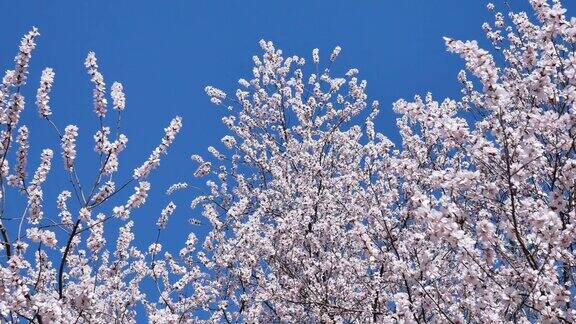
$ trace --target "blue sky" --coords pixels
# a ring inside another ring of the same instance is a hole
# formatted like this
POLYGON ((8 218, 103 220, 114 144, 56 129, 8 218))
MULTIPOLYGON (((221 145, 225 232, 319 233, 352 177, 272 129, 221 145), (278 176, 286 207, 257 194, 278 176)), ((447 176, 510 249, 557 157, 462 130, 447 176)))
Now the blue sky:
MULTIPOLYGON (((33 103, 40 72, 46 66, 53 67, 56 73, 52 104, 55 119, 62 128, 72 122, 80 126, 78 170, 84 182, 91 181, 95 167, 92 136, 97 127, 97 121, 92 111, 91 86, 83 64, 87 51, 95 51, 107 84, 117 81, 123 82, 128 105, 123 118, 123 129, 129 139, 128 148, 121 156, 120 178, 129 178, 133 168, 141 163, 158 143, 168 122, 175 115, 183 116, 184 128, 159 169, 150 179, 153 187, 149 204, 134 214, 136 239, 146 243, 154 238, 153 225, 167 199, 162 193, 171 183, 191 180, 196 166, 188 157, 195 153, 205 154, 207 145, 217 145, 226 131, 219 121, 225 112, 211 104, 203 91, 205 85, 213 85, 231 91, 240 77, 249 77, 252 55, 259 54, 258 41, 263 38, 272 41, 287 54, 297 54, 310 58, 313 47, 318 47, 326 60, 335 44, 344 48, 337 62, 342 72, 355 66, 368 81, 368 96, 381 102, 382 112, 377 121, 377 129, 396 140, 395 118, 390 105, 396 100, 431 91, 437 99, 449 96, 457 98, 460 90, 455 74, 464 66, 460 58, 445 51, 442 36, 464 39, 477 39, 487 46, 480 26, 485 21, 492 21, 483 1, 432 0, 374 1, 273 1, 219 1, 197 0, 165 1, 92 1, 80 0, 58 1, 0 1, 4 29, 0 36, 0 67, 4 70, 13 67, 12 60, 21 36, 33 26, 37 26, 42 34, 31 62, 31 73, 26 92, 28 104, 22 121, 31 125, 31 166, 36 167, 43 144, 58 149, 58 141, 46 124, 39 121, 33 103)), ((172 246, 180 246, 191 228, 185 220, 200 213, 187 207, 195 192, 190 191, 174 197, 180 208, 171 220, 162 241, 172 246)), ((61 189, 61 178, 49 180, 46 206, 55 206, 55 196, 61 189)), ((58 151, 54 164, 61 170, 62 162, 58 151)), ((518 7, 518 1, 512 1, 512 7, 518 7)), ((504 5, 495 1, 500 8, 504 5)))

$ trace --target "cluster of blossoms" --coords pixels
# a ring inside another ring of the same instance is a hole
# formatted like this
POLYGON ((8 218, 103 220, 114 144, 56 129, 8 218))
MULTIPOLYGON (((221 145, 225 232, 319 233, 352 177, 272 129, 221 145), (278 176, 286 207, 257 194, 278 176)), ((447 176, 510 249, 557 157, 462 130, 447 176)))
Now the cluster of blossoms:
POLYGON ((55 74, 51 68, 45 68, 42 73, 40 85, 37 91, 36 103, 38 110, 39 115, 43 117, 50 116, 52 114, 51 109, 49 105, 49 98, 50 100, 49 94, 51 90, 54 79, 55 74))
POLYGON ((169 204, 162 210, 161 215, 158 220, 156 224, 157 225, 159 229, 164 229, 166 226, 168 219, 174 212, 176 208, 176 206, 173 202, 169 202, 169 204))
POLYGON ((176 136, 179 132, 182 126, 182 121, 181 117, 175 117, 170 123, 168 127, 164 129, 165 131, 165 135, 162 139, 161 144, 156 147, 150 155, 148 159, 139 167, 135 169, 133 175, 134 179, 139 179, 146 178, 150 173, 154 169, 160 164, 160 158, 162 154, 166 154, 167 150, 174 140, 176 136))
MULTIPOLYGON (((44 149, 41 155, 41 162, 27 188, 26 192, 28 196, 29 222, 32 224, 37 224, 41 220, 43 215, 42 206, 43 194, 42 185, 46 180, 51 168, 51 163, 53 156, 53 151, 49 149, 44 149)), ((3 193, 1 197, 5 198, 5 193, 3 193)))
POLYGON ((226 94, 221 90, 208 85, 205 89, 206 94, 210 97, 211 101, 215 104, 221 104, 224 99, 226 98, 226 94))
POLYGON ((123 92, 123 88, 122 84, 118 82, 114 82, 111 88, 111 97, 112 95, 114 109, 121 110, 125 109, 125 96, 123 92))
POLYGON ((76 138, 78 134, 78 127, 74 125, 69 125, 65 128, 65 132, 61 140, 62 152, 64 162, 64 166, 66 170, 71 170, 74 164, 74 161, 76 157, 76 138))
POLYGON ((105 96, 106 88, 103 76, 98 70, 97 60, 96 56, 94 52, 89 52, 86 58, 85 62, 85 66, 89 75, 91 76, 91 81, 93 82, 94 86, 93 92, 94 110, 98 117, 104 117, 107 111, 107 100, 105 96))
POLYGON ((126 147, 128 142, 128 138, 123 134, 119 134, 116 139, 111 143, 107 135, 110 135, 110 127, 101 127, 101 129, 97 131, 93 137, 95 142, 95 146, 94 150, 102 155, 106 156, 106 158, 103 169, 102 173, 106 175, 111 175, 118 171, 118 156, 126 147))
POLYGON ((19 53, 15 56, 14 60, 15 64, 15 69, 9 73, 6 73, 11 75, 11 82, 13 86, 18 87, 25 85, 27 79, 29 64, 32 52, 36 46, 35 39, 40 35, 37 28, 34 28, 23 37, 19 49, 19 53))
POLYGON ((24 181, 26 176, 27 153, 29 146, 29 141, 28 143, 29 133, 28 129, 25 125, 18 128, 18 135, 16 141, 19 146, 16 155, 16 161, 15 174, 7 177, 7 183, 15 187, 24 188, 24 181))
POLYGON ((150 189, 150 183, 146 181, 141 181, 138 187, 134 187, 135 191, 129 198, 126 204, 122 206, 114 207, 113 212, 115 216, 126 219, 129 217, 131 210, 139 207, 144 204, 148 196, 148 192, 150 189))
POLYGON ((166 191, 166 195, 170 195, 176 191, 181 190, 188 188, 188 184, 186 183, 180 182, 182 183, 176 183, 170 186, 166 191))

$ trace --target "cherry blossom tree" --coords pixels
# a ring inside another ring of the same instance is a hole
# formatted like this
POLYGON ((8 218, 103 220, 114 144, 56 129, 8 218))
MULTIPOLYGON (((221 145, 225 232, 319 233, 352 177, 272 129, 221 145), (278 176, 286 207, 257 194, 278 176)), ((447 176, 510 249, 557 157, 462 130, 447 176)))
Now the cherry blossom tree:
POLYGON ((462 98, 435 101, 431 94, 393 103, 400 139, 396 144, 374 128, 381 105, 367 98, 367 83, 354 68, 339 76, 332 73, 341 50, 338 46, 321 61, 321 51, 313 49, 311 63, 301 56, 287 56, 268 41, 261 41, 262 56, 253 56, 252 76, 238 81, 240 87, 232 95, 209 85, 205 90, 212 103, 228 109, 222 121, 230 131, 217 147, 208 147, 209 157, 191 156, 197 165, 193 175, 207 182, 204 195, 186 182, 173 184, 165 193, 191 189, 195 194, 191 205, 199 216, 190 220, 191 230, 180 251, 164 251, 159 233, 169 230, 169 221, 177 206, 172 200, 159 210, 157 225, 158 239, 142 251, 134 245, 132 213, 145 202, 151 185, 146 180, 181 129, 181 119, 177 116, 166 129, 160 144, 126 182, 116 182, 120 154, 127 145, 127 137, 120 132, 120 117, 127 104, 121 83, 113 83, 110 93, 116 118, 110 118, 106 85, 93 52, 88 54, 85 64, 94 87, 93 104, 99 128, 94 137, 99 164, 93 184, 83 187, 77 174, 76 139, 81 130, 72 124, 61 129, 53 119, 49 98, 55 71, 44 69, 36 99, 37 111, 60 139, 64 173, 71 184, 57 196, 58 219, 44 215, 43 185, 52 170, 53 150, 45 149, 34 172, 28 169, 29 129, 18 121, 25 104, 20 89, 26 84, 28 65, 38 32, 35 28, 23 38, 13 71, 7 71, 0 87, 1 224, 0 314, 6 322, 136 322, 139 309, 151 323, 202 322, 523 322, 575 322, 576 158, 576 18, 568 19, 560 1, 530 0, 532 11, 501 13, 490 3, 487 7, 496 19, 483 25, 491 49, 484 49, 476 42, 444 38, 448 50, 462 57, 466 68, 457 75, 462 87, 462 98), (19 217, 8 217, 5 206, 15 201, 7 195, 25 196, 19 217), (136 188, 127 201, 114 202, 118 192, 133 184, 136 188), (109 218, 119 218, 124 224, 110 236, 109 218))
MULTIPOLYGON (((204 308, 216 322, 502 322, 576 322, 574 266, 576 183, 576 53, 576 19, 567 19, 560 1, 530 0, 534 12, 510 12, 507 16, 488 5, 496 20, 483 26, 492 49, 482 49, 476 41, 445 40, 448 51, 461 55, 467 68, 457 75, 462 85, 462 99, 435 101, 431 94, 394 103, 401 143, 394 143, 374 128, 380 105, 367 99, 366 82, 360 79, 354 68, 342 76, 333 76, 332 67, 341 49, 336 46, 326 65, 320 63, 320 50, 314 49, 310 65, 300 56, 286 56, 270 42, 262 41, 263 57, 255 57, 251 78, 239 80, 240 88, 231 96, 213 86, 205 88, 213 103, 229 107, 230 114, 222 119, 231 132, 222 139, 222 149, 210 147, 211 158, 192 157, 199 165, 194 175, 207 177, 208 192, 194 200, 191 207, 200 206, 203 218, 195 222, 210 228, 195 256, 208 278, 194 290, 210 296, 204 308)), ((192 294, 178 293, 165 302, 171 313, 188 318, 185 312, 201 306, 192 294)))

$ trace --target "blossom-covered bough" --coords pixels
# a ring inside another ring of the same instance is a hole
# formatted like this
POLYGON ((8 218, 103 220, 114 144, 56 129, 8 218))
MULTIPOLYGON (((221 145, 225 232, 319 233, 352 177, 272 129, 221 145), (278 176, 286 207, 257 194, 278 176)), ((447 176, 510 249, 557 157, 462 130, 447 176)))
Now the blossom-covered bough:
POLYGON ((76 164, 76 138, 80 129, 74 125, 67 125, 62 132, 54 120, 49 98, 55 74, 51 68, 46 68, 42 74, 36 98, 38 113, 52 128, 60 140, 64 171, 69 180, 69 190, 62 190, 57 199, 58 215, 44 215, 43 186, 52 168, 54 153, 52 149, 47 148, 42 151, 39 164, 33 175, 27 173, 30 131, 27 126, 18 124, 24 107, 24 97, 20 91, 27 81, 29 63, 39 32, 34 28, 22 39, 13 70, 7 70, 0 86, 0 158, 1 162, 0 193, 1 200, 0 217, 1 251, 0 264, 0 314, 2 322, 66 323, 83 322, 135 322, 135 308, 144 296, 139 287, 140 281, 151 273, 148 252, 141 252, 130 244, 133 238, 131 220, 121 227, 115 249, 111 252, 105 249, 104 225, 110 217, 128 218, 131 211, 145 203, 150 185, 145 178, 159 165, 161 154, 165 154, 182 126, 181 117, 174 118, 166 129, 161 143, 141 166, 135 169, 133 177, 117 184, 114 176, 118 170, 118 156, 127 145, 127 137, 120 133, 120 116, 126 104, 122 85, 116 82, 111 86, 111 95, 116 115, 113 128, 105 126, 107 109, 106 86, 98 67, 95 54, 89 52, 85 64, 94 87, 94 110, 101 126, 94 136, 95 149, 100 159, 93 183, 89 187, 82 186, 76 164), (140 181, 126 203, 112 208, 112 198, 135 181, 140 181), (23 206, 17 206, 21 195, 26 198, 23 206))
MULTIPOLYGON (((559 1, 531 0, 533 13, 510 13, 506 16, 487 5, 495 15, 495 23, 482 25, 493 48, 485 51, 474 41, 445 40, 448 50, 462 56, 467 68, 458 75, 463 87, 461 100, 434 101, 431 94, 394 104, 401 141, 396 145, 373 129, 379 103, 370 103, 365 93, 366 82, 359 80, 355 68, 341 77, 332 76, 331 66, 341 50, 337 46, 326 65, 320 65, 320 52, 314 49, 310 65, 299 56, 285 56, 269 42, 262 41, 263 57, 255 57, 252 78, 239 80, 240 88, 233 97, 213 87, 205 88, 213 103, 228 106, 231 114, 222 120, 232 132, 222 139, 223 149, 210 148, 212 159, 192 156, 199 164, 195 176, 208 176, 208 194, 195 199, 210 229, 196 257, 210 279, 196 289, 211 294, 210 304, 203 306, 217 322, 509 322, 576 322, 575 302, 576 174, 576 19, 567 19, 559 1)), ((201 306, 193 297, 171 299, 168 313, 193 318, 193 314, 182 313, 201 306)))

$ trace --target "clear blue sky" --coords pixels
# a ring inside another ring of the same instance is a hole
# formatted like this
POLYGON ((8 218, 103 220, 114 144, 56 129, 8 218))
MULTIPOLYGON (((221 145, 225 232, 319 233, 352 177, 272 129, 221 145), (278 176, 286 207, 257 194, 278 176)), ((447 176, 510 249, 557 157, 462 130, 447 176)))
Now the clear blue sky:
MULTIPOLYGON (((92 111, 91 86, 83 64, 87 51, 95 51, 107 84, 117 81, 124 83, 127 100, 123 128, 129 139, 128 148, 121 156, 121 178, 130 177, 133 168, 143 161, 158 142, 166 125, 175 114, 183 117, 184 129, 157 172, 150 179, 153 187, 148 205, 133 214, 137 240, 148 243, 155 235, 153 224, 167 199, 162 193, 173 182, 190 181, 196 165, 188 159, 192 153, 206 153, 207 145, 217 145, 225 130, 219 121, 225 112, 211 104, 202 91, 209 84, 228 90, 235 88, 238 77, 249 77, 252 55, 259 54, 258 39, 272 40, 287 54, 298 54, 310 58, 311 49, 318 47, 325 58, 336 44, 343 48, 338 64, 343 71, 355 66, 368 81, 368 95, 382 103, 382 113, 377 121, 377 128, 396 140, 395 117, 390 106, 395 100, 432 91, 436 98, 457 97, 460 89, 455 74, 464 66, 460 58, 445 51, 442 36, 464 39, 477 39, 487 45, 480 26, 485 21, 492 21, 483 1, 439 0, 365 1, 322 1, 308 0, 286 1, 219 1, 197 0, 163 1, 97 1, 77 0, 61 1, 0 1, 3 29, 0 35, 0 67, 4 70, 13 67, 12 60, 21 36, 33 26, 37 26, 42 34, 33 55, 23 122, 31 125, 32 154, 29 165, 36 167, 43 141, 58 149, 58 142, 45 123, 39 123, 33 97, 44 66, 54 67, 56 74, 51 103, 55 120, 62 126, 75 122, 80 128, 78 164, 83 182, 91 181, 95 167, 92 135, 98 124, 92 111)), ((201 212, 190 210, 188 206, 194 191, 175 195, 179 208, 166 229, 171 236, 163 234, 163 243, 173 247, 181 245, 191 228, 185 220, 201 212)), ((46 195, 48 210, 53 210, 57 193, 54 189, 61 179, 51 177, 46 195)), ((59 151, 53 160, 61 170, 62 162, 59 151)), ((524 1, 512 1, 512 7, 525 6, 524 1)), ((495 1, 496 6, 502 8, 502 1, 495 1)), ((108 233, 117 229, 107 226, 108 233)))

